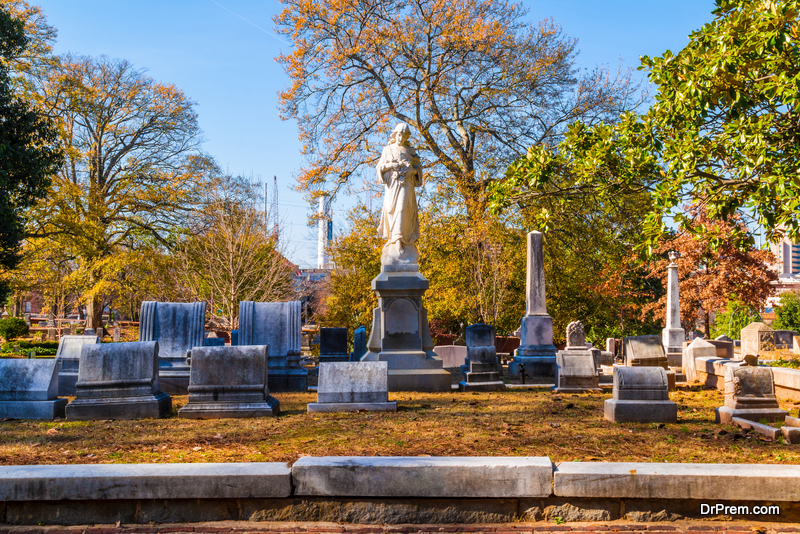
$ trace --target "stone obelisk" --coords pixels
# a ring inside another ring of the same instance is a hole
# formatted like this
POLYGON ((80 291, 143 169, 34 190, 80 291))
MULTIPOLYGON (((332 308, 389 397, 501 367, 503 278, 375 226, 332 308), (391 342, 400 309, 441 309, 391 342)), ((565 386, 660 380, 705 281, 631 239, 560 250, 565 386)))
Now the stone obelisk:
POLYGON ((443 361, 433 352, 434 344, 430 334, 426 308, 422 302, 422 297, 429 286, 428 280, 419 272, 417 242, 419 235, 419 222, 414 188, 422 185, 422 167, 414 150, 408 142, 410 132, 407 124, 399 123, 392 133, 389 146, 385 147, 377 166, 377 177, 385 186, 384 204, 379 229, 382 236, 387 240, 382 252, 380 274, 372 280, 371 287, 378 295, 378 306, 373 311, 373 325, 367 345, 367 352, 360 361, 388 361, 388 391, 451 391, 451 375, 443 369, 443 361))
POLYGON ((526 312, 521 321, 520 338, 521 344, 517 351, 514 359, 509 365, 509 372, 514 376, 518 376, 520 371, 519 366, 524 365, 525 376, 538 377, 555 377, 556 348, 553 344, 553 322, 547 311, 545 288, 544 261, 543 252, 543 233, 536 231, 531 231, 527 237, 527 269, 526 292, 526 312))
POLYGON ((669 252, 669 258, 671 262, 668 267, 667 307, 666 312, 666 325, 662 332, 662 344, 667 355, 669 367, 682 367, 682 361, 683 343, 685 340, 685 331, 681 326, 678 269, 676 261, 679 256, 678 252, 669 252))

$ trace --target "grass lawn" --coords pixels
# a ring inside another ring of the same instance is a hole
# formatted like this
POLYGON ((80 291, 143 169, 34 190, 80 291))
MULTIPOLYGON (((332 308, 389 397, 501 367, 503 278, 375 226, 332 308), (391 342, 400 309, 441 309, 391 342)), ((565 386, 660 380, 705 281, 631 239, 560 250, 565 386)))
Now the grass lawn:
MULTIPOLYGON (((501 393, 391 393, 389 399, 398 401, 397 413, 306 414, 305 405, 316 400, 314 393, 278 393, 282 415, 275 418, 249 419, 183 420, 174 415, 186 401, 186 396, 173 397, 173 417, 157 420, 72 422, 0 421, 0 464, 124 463, 294 461, 302 455, 493 456, 548 456, 554 461, 618 461, 764 463, 800 463, 800 448, 737 431, 733 426, 714 425, 714 408, 723 404, 721 392, 685 386, 670 396, 679 406, 679 424, 613 424, 602 419, 603 402, 611 394, 552 395, 548 389, 511 390, 501 393)), ((782 403, 782 407, 795 415, 800 404, 782 403)))

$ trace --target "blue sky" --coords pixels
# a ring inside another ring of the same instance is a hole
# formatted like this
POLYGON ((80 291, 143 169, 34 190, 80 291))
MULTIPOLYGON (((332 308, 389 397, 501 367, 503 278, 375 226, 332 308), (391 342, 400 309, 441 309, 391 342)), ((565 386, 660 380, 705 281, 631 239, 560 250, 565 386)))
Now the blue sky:
MULTIPOLYGON (((55 51, 127 59, 157 81, 174 84, 196 102, 199 121, 205 136, 204 150, 232 173, 268 179, 271 189, 273 175, 278 177, 280 213, 288 258, 304 267, 316 266, 316 231, 307 227, 307 216, 312 212, 299 193, 292 190, 293 178, 302 162, 295 123, 279 120, 276 95, 289 81, 274 59, 281 51, 289 51, 291 46, 273 34, 273 17, 281 8, 277 0, 28 0, 40 6, 58 33, 55 51)), ((659 55, 667 49, 678 51, 686 45, 689 33, 711 20, 712 0, 523 0, 532 21, 550 17, 561 24, 566 35, 579 38, 579 67, 590 69, 597 65, 637 67, 639 55, 659 55)), ((353 199, 340 199, 333 205, 334 223, 337 229, 353 199)))

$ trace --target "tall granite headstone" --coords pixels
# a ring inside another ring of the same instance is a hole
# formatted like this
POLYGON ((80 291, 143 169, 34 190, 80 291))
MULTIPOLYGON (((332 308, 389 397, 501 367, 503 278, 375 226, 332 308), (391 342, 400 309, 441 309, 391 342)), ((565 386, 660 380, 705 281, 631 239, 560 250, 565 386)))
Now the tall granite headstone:
POLYGON ((364 355, 367 351, 366 338, 366 329, 364 325, 362 325, 354 331, 354 349, 351 355, 350 361, 356 362, 360 360, 364 355))
POLYGON ((545 281, 543 247, 543 233, 536 231, 531 231, 527 237, 526 315, 521 319, 520 338, 520 346, 516 351, 515 357, 509 365, 509 372, 514 376, 519 375, 519 365, 524 365, 526 376, 555 377, 555 364, 556 348, 553 344, 553 322, 547 311, 545 287, 545 281))
POLYGON ((279 401, 268 394, 268 347, 261 345, 231 347, 220 346, 196 348, 192 352, 188 403, 177 412, 180 418, 247 418, 279 415, 279 401))
POLYGON ((556 355, 556 384, 553 389, 554 392, 563 393, 597 392, 601 390, 599 383, 599 374, 598 369, 600 364, 601 350, 586 345, 584 329, 583 324, 579 321, 574 321, 567 326, 567 344, 565 350, 558 351, 556 355))
POLYGON ((78 379, 79 363, 82 346, 88 344, 97 344, 101 342, 97 336, 79 335, 66 335, 61 338, 55 359, 59 365, 58 371, 59 393, 65 396, 70 396, 75 395, 75 385, 78 379))
POLYGON ((604 402, 604 418, 612 422, 669 423, 677 423, 677 404, 669 400, 667 373, 662 367, 633 367, 615 366, 613 378, 613 397, 604 402))
POLYGON ((242 301, 239 310, 239 323, 238 346, 263 345, 268 346, 268 388, 271 392, 284 391, 308 391, 308 370, 300 366, 302 321, 300 301, 278 302, 260 302, 242 301))
POLYGON ((204 347, 204 328, 206 304, 202 302, 192 303, 179 303, 146 301, 141 304, 139 335, 139 341, 159 341, 159 378, 161 387, 164 392, 174 394, 187 394, 189 381, 189 367, 186 361, 194 347, 204 347))
POLYGON ((680 367, 681 363, 683 343, 685 339, 685 331, 681 326, 679 287, 678 266, 676 262, 679 256, 678 252, 669 252, 670 263, 668 266, 668 276, 666 322, 666 326, 662 331, 662 342, 668 361, 668 366, 680 367))
POLYGON ((347 351, 348 345, 348 329, 343 327, 324 327, 320 329, 320 346, 319 361, 320 363, 349 361, 350 357, 347 351))
POLYGON ((68 401, 64 398, 58 399, 58 384, 57 363, 55 359, 29 359, 1 358, 0 363, 0 418, 29 419, 40 419, 51 420, 57 417, 64 417, 65 407, 68 401))
POLYGON ((464 391, 494 391, 505 390, 505 383, 500 379, 499 364, 496 352, 494 327, 483 323, 469 325, 466 330, 467 356, 469 363, 469 370, 466 374, 466 380, 459 383, 459 390, 464 391))
POLYGON ((319 367, 319 377, 317 394, 318 398, 316 403, 308 403, 307 408, 308 413, 358 411, 396 411, 397 407, 396 401, 388 402, 388 375, 389 363, 382 361, 371 362, 337 362, 321 363, 319 367))
POLYGON ((155 341, 139 342, 96 344, 87 344, 82 347, 79 370, 79 377, 76 386, 76 399, 66 407, 66 416, 68 420, 134 419, 166 417, 171 414, 171 397, 159 389, 159 344, 155 341))
POLYGON ((719 423, 729 423, 734 416, 756 422, 763 420, 774 422, 782 422, 789 413, 780 408, 775 395, 773 372, 771 368, 766 366, 762 367, 758 366, 756 356, 747 354, 740 363, 725 365, 725 400, 723 406, 715 410, 715 421, 719 423))

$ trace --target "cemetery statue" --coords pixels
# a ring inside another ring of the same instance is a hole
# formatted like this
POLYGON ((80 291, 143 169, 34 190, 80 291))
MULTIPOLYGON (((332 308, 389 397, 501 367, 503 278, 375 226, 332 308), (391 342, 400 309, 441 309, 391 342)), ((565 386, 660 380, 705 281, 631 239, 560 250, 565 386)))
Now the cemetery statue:
POLYGON ((383 248, 381 261, 382 265, 406 264, 417 265, 418 253, 416 244, 419 237, 419 224, 415 188, 422 185, 422 166, 415 150, 407 143, 411 132, 407 123, 399 123, 392 132, 389 145, 383 148, 382 154, 377 165, 377 176, 385 186, 384 204, 378 231, 387 241, 383 248))

